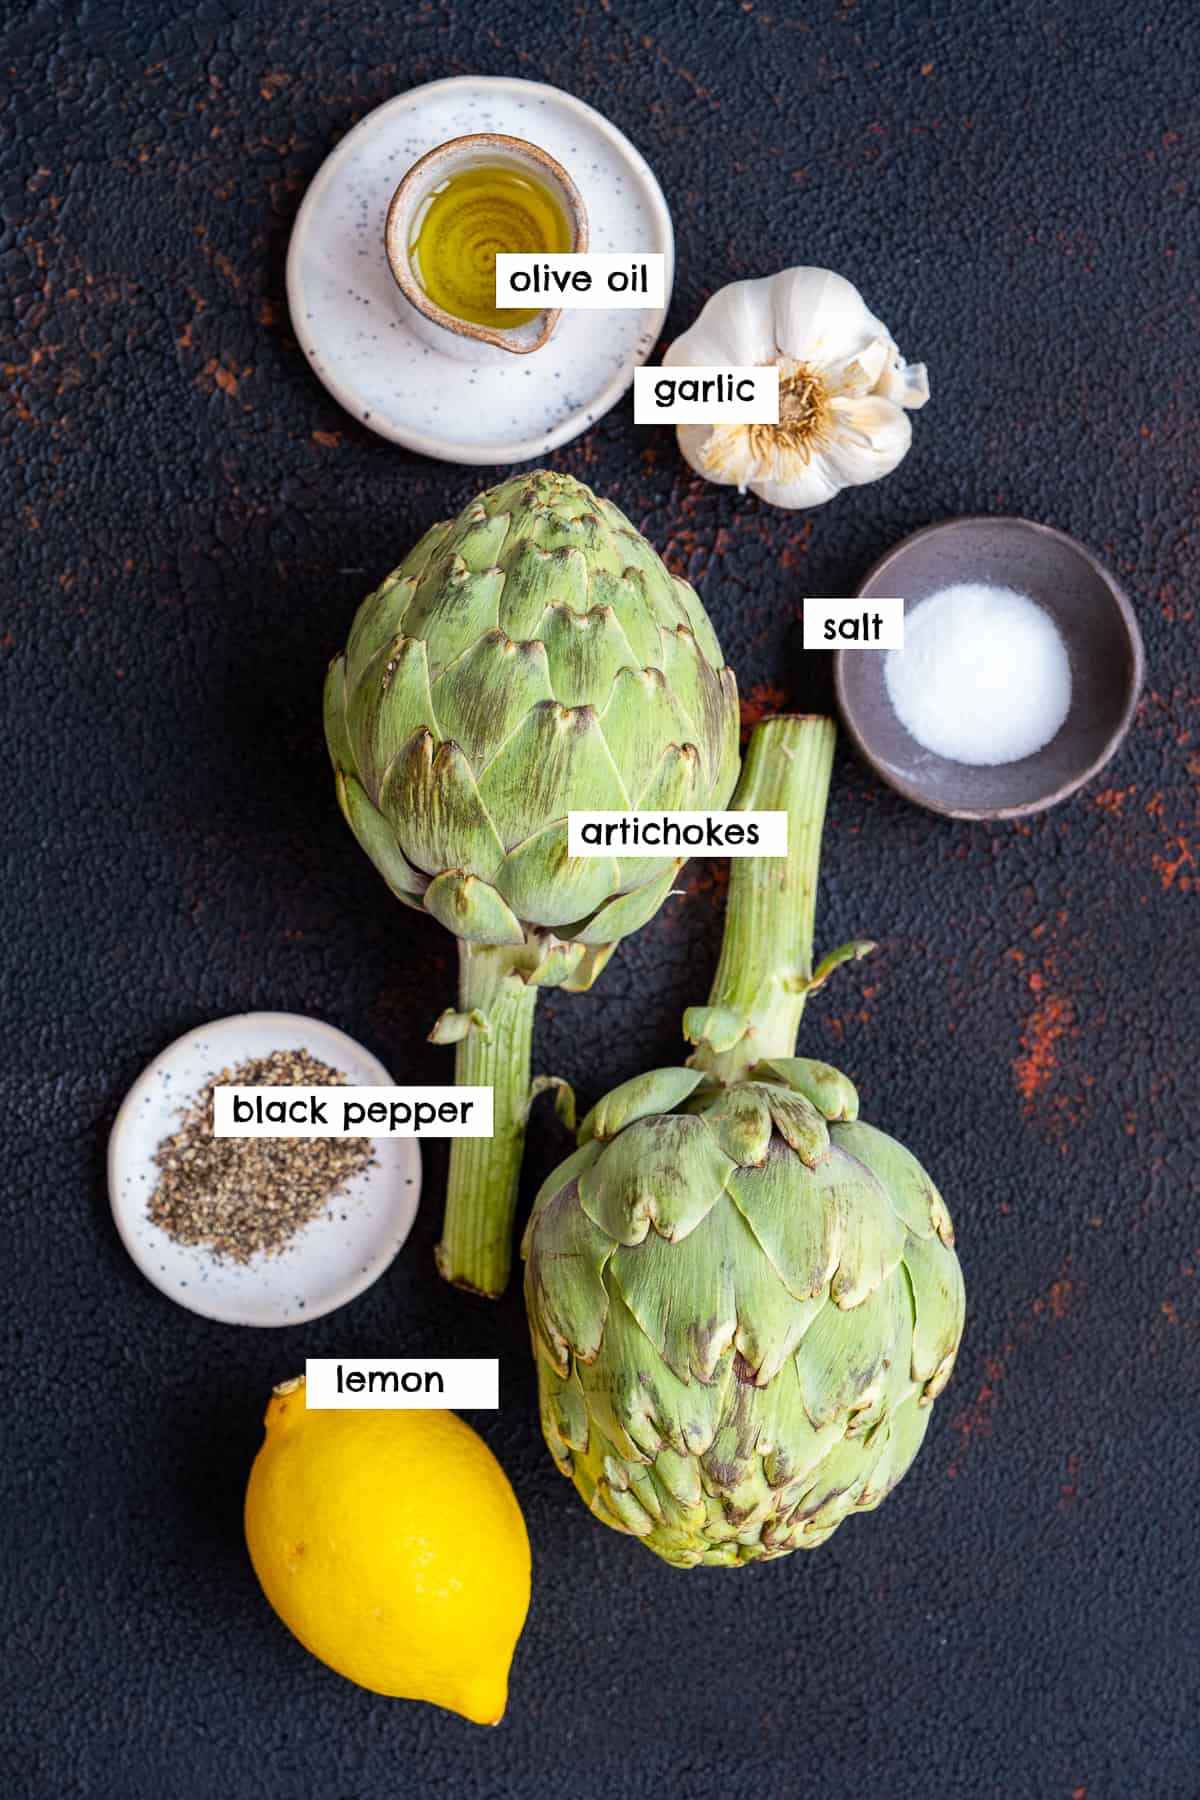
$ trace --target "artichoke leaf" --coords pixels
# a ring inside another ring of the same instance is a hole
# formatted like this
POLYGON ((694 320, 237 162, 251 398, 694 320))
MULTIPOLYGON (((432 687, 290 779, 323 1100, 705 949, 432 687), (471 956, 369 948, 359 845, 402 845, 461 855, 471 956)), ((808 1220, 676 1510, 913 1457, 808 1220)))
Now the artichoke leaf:
POLYGON ((482 803, 475 779, 465 756, 454 743, 444 743, 435 750, 432 733, 421 730, 393 760, 383 784, 379 807, 391 822, 411 861, 432 876, 456 868, 491 883, 503 859, 503 847, 482 803))
POLYGON ((513 477, 496 492, 499 499, 510 489, 515 501, 514 512, 519 536, 546 552, 572 547, 579 550, 589 568, 605 566, 612 556, 606 534, 596 529, 602 524, 597 510, 597 498, 590 490, 555 471, 534 471, 530 475, 513 477))
POLYGON ((419 732, 433 730, 435 723, 424 644, 399 634, 381 647, 355 684, 347 686, 346 732, 353 748, 360 777, 386 815, 387 808, 383 798, 390 766, 407 748, 419 732))
POLYGON ((681 1103, 678 1110, 690 1114, 701 1114, 706 1113, 723 1091, 724 1085, 708 1073, 701 1070, 701 1081, 694 1093, 681 1103))
POLYGON ((838 1263, 842 1239, 843 1191, 854 1183, 856 1170, 845 1159, 833 1158, 812 1170, 776 1137, 762 1166, 737 1170, 729 1179, 728 1192, 762 1251, 790 1293, 799 1301, 822 1303, 838 1263))
POLYGON ((511 514, 502 506, 491 512, 485 504, 469 508, 454 524, 454 549, 470 572, 478 574, 494 570, 502 562, 502 551, 512 524, 511 514))
POLYGON ((551 987, 562 985, 569 989, 587 954, 582 945, 564 942, 549 933, 543 940, 533 934, 532 941, 544 944, 540 955, 529 971, 526 978, 529 985, 551 987))
MULTIPOLYGON (((635 1536, 648 1536, 653 1528, 655 1520, 633 1493, 607 1482, 603 1484, 602 1495, 611 1516, 609 1521, 615 1528, 635 1536)), ((598 1494, 602 1490, 598 1483, 598 1494)))
POLYGON ((424 907, 458 938, 474 944, 496 946, 518 946, 525 942, 523 926, 493 887, 478 877, 459 870, 452 870, 439 875, 429 884, 424 896, 424 907))
POLYGON ((581 954, 578 961, 563 979, 561 984, 567 992, 585 992, 590 989, 609 961, 616 947, 615 940, 597 945, 585 946, 581 943, 572 944, 570 948, 579 950, 581 954))
POLYGON ((598 1481, 591 1511, 606 1525, 612 1526, 614 1532, 625 1532, 632 1537, 649 1537, 656 1523, 636 1497, 625 1489, 613 1489, 607 1481, 598 1481))
POLYGON ((508 851, 495 876, 495 885, 520 918, 546 928, 558 928, 598 910, 618 888, 619 874, 614 857, 576 857, 569 855, 567 821, 558 819, 508 851))
POLYGON ((519 844, 575 809, 593 811, 627 811, 629 800, 592 708, 586 706, 570 710, 551 700, 536 705, 498 751, 479 777, 479 795, 506 849, 519 844))
POLYGON ((614 554, 612 566, 625 580, 639 584, 645 590, 647 607, 659 621, 671 624, 686 622, 688 615, 683 596, 686 585, 681 579, 670 574, 655 547, 610 500, 601 499, 601 511, 611 531, 614 554))
POLYGON ((691 630, 705 659, 714 668, 720 669, 724 661, 715 631, 696 591, 685 581, 673 577, 673 597, 691 630))
POLYGON ((665 1443, 655 1458, 652 1471, 654 1480, 659 1490, 691 1517, 699 1510, 703 1511, 703 1493, 699 1460, 681 1454, 665 1443))
POLYGON ((817 1427, 808 1416, 796 1356, 792 1357, 766 1388, 751 1390, 756 1430, 756 1449, 761 1459, 765 1478, 778 1495, 778 1509, 785 1512, 797 1503, 819 1461, 841 1440, 843 1427, 839 1420, 817 1427))
POLYGON ((844 1433, 855 1414, 878 1417, 887 1395, 889 1370, 898 1362, 902 1372, 907 1372, 911 1351, 911 1310, 905 1279, 898 1274, 879 1286, 852 1311, 827 1303, 808 1329, 795 1357, 808 1416, 816 1427, 838 1421, 844 1433))
MULTIPOLYGON (((667 684, 660 669, 649 667, 641 669, 622 668, 597 698, 599 723, 632 803, 643 794, 669 746, 683 746, 691 736, 688 719, 667 684)), ((698 786, 699 758, 696 754, 697 768, 689 777, 693 790, 698 786)))
POLYGON ((533 1232, 542 1211, 557 1194, 595 1161, 601 1153, 601 1145, 589 1143, 580 1146, 552 1171, 537 1192, 520 1244, 520 1256, 527 1261, 530 1256, 533 1232))
POLYGON ((416 576, 407 574, 403 565, 388 576, 360 605, 351 626, 345 651, 347 687, 351 690, 358 684, 364 670, 382 648, 401 633, 406 610, 416 585, 416 576))
POLYGON ((685 1010, 683 1021, 683 1033, 687 1041, 698 1047, 704 1046, 716 1054, 724 1053, 731 1049, 744 1038, 749 1028, 749 1019, 742 1011, 726 1006, 693 1006, 685 1010))
POLYGON ((466 1012, 447 1007, 438 1017, 428 1035, 428 1041, 440 1045, 447 1045, 464 1041, 472 1031, 476 1031, 486 1038, 491 1036, 491 1024, 485 1012, 477 1008, 466 1012))
MULTIPOLYGON (((705 809, 709 796, 703 781, 703 767, 700 755, 693 744, 667 744, 647 783, 634 798, 635 810, 658 813, 705 809)), ((687 846, 669 845, 666 856, 621 855, 619 866, 619 888, 629 890, 660 877, 670 865, 676 872, 689 853, 687 846)))
POLYGON ((661 877, 610 901, 582 925, 573 930, 570 934, 586 945, 611 948, 624 937, 637 931, 655 915, 672 889, 680 864, 674 862, 661 877))
POLYGON ((608 1140, 633 1122, 652 1115, 670 1113, 691 1095, 704 1078, 701 1072, 680 1067, 666 1067, 634 1077, 612 1090, 589 1111, 580 1126, 579 1139, 582 1144, 592 1139, 608 1140))
POLYGON ((573 1087, 564 1078, 550 1075, 541 1075, 533 1078, 530 1087, 529 1099, 524 1110, 524 1118, 527 1123, 535 1101, 545 1092, 554 1093, 554 1105, 556 1117, 566 1130, 573 1133, 576 1128, 576 1099, 573 1087))
POLYGON ((911 1286, 912 1305, 915 1315, 911 1371, 913 1379, 922 1386, 928 1401, 936 1397, 950 1376, 965 1317, 965 1294, 959 1259, 935 1236, 923 1238, 910 1235, 905 1246, 903 1260, 911 1286))
POLYGON ((635 793, 634 804, 637 810, 659 812, 705 810, 696 804, 707 797, 700 754, 695 744, 672 742, 666 743, 656 764, 648 771, 645 782, 635 793))
POLYGON ((740 1082, 723 1089, 707 1107, 703 1115, 724 1152, 739 1166, 759 1166, 766 1160, 772 1133, 772 1117, 768 1101, 769 1090, 754 1083, 740 1082))
POLYGON ((519 641, 541 637, 543 620, 550 607, 559 607, 581 615, 588 610, 588 566, 581 549, 575 546, 564 546, 550 551, 526 539, 505 561, 505 581, 500 600, 499 626, 510 637, 519 641))
POLYGON ((346 661, 344 653, 334 658, 328 668, 323 693, 324 726, 327 746, 333 766, 345 772, 353 772, 356 766, 355 755, 349 740, 346 721, 346 688, 345 675, 346 661))
POLYGON ((716 1503, 720 1513, 722 1536, 754 1537, 774 1508, 775 1498, 765 1478, 755 1447, 756 1433, 749 1418, 740 1419, 736 1413, 719 1431, 713 1443, 700 1460, 704 1488, 716 1503))
POLYGON ((718 761, 713 777, 713 790, 710 804, 714 810, 723 809, 734 793, 741 770, 739 727, 740 710, 735 673, 729 666, 720 666, 717 677, 720 689, 722 713, 721 732, 717 749, 718 761))
POLYGON ((642 1508, 654 1519, 656 1537, 682 1541, 704 1522, 706 1507, 697 1464, 693 1459, 680 1457, 670 1447, 663 1445, 648 1468, 633 1464, 628 1471, 631 1491, 642 1508))
POLYGON ((886 1429, 881 1435, 879 1452, 857 1502, 859 1510, 871 1510, 881 1503, 906 1473, 922 1444, 931 1415, 929 1407, 920 1405, 915 1394, 895 1408, 887 1420, 886 1429))
POLYGON ((774 1085, 762 1088, 771 1117, 777 1130, 804 1164, 811 1170, 828 1158, 830 1144, 828 1125, 818 1109, 801 1093, 774 1085))
POLYGON ((612 1258, 609 1278, 657 1354, 681 1383, 688 1384, 694 1377, 708 1385, 733 1343, 737 1324, 737 1297, 718 1214, 710 1214, 703 1227, 673 1245, 652 1232, 638 1245, 617 1247, 612 1258))
POLYGON ((439 737, 456 741, 474 770, 483 768, 536 704, 554 699, 545 647, 537 642, 515 642, 498 629, 485 632, 441 671, 430 692, 439 737))
POLYGON ((651 1225, 661 1237, 677 1243, 700 1225, 721 1196, 727 1180, 735 1167, 702 1117, 670 1113, 637 1121, 604 1147, 599 1158, 580 1178, 580 1203, 592 1221, 616 1241, 629 1245, 642 1243, 651 1225))
MULTIPOLYGON (((626 1526, 607 1503, 607 1489, 605 1483, 593 1481, 589 1476, 586 1482, 582 1479, 578 1483, 580 1493, 594 1517, 609 1529, 628 1534, 626 1526)), ((653 1528, 648 1521, 647 1536, 653 1528)))
POLYGON ((832 1136, 836 1143, 874 1173, 887 1193, 891 1206, 908 1231, 924 1238, 936 1233, 948 1248, 954 1243, 953 1230, 945 1204, 933 1181, 911 1152, 887 1134, 860 1119, 833 1127, 832 1136))
POLYGON ((753 1072, 756 1079, 768 1081, 777 1079, 807 1099, 827 1121, 849 1121, 858 1118, 858 1092, 848 1077, 830 1065, 808 1058, 773 1058, 757 1063, 753 1072))
POLYGON ((578 949, 583 951, 579 964, 562 983, 568 994, 587 994, 588 990, 603 975, 613 951, 617 948, 617 940, 610 943, 594 943, 578 945, 578 949))
POLYGON ((835 970, 846 962, 861 960, 877 948, 876 941, 856 940, 844 944, 823 956, 812 975, 805 977, 796 977, 788 984, 791 991, 813 992, 823 986, 835 970))
POLYGON ((404 613, 405 634, 426 641, 431 681, 483 635, 498 628, 499 600, 505 577, 500 568, 487 568, 475 574, 463 558, 455 549, 445 560, 437 560, 421 577, 404 613))
POLYGON ((610 1304, 601 1354, 590 1364, 577 1359, 573 1366, 590 1414, 592 1433, 591 1455, 601 1461, 612 1453, 632 1463, 649 1463, 667 1441, 686 1454, 688 1447, 680 1436, 679 1415, 690 1394, 655 1353, 615 1288, 610 1291, 610 1304))
MULTIPOLYGON (((661 657, 659 653, 660 626, 655 616, 661 588, 645 581, 642 573, 623 562, 619 547, 609 543, 603 561, 607 566, 593 566, 589 584, 590 604, 610 608, 618 620, 631 650, 631 665, 636 669, 661 668, 661 657)), ((667 579, 664 568, 660 577, 664 586, 667 579)))
MULTIPOLYGON (((891 1277, 901 1261, 908 1233, 892 1208, 885 1187, 864 1164, 848 1153, 839 1138, 836 1151, 831 1154, 831 1165, 841 1177, 831 1190, 838 1214, 838 1260, 830 1284, 830 1297, 838 1308, 855 1309, 891 1277)), ((833 1127, 839 1132, 857 1127, 833 1127)))
POLYGON ((699 1456, 709 1447, 719 1427, 726 1396, 729 1357, 719 1368, 713 1383, 683 1382, 656 1351, 627 1306, 619 1288, 610 1275, 610 1306, 602 1351, 593 1364, 574 1364, 598 1437, 630 1461, 649 1463, 668 1445, 680 1456, 699 1456))
POLYGON ((880 1446, 867 1446, 861 1438, 849 1437, 834 1445, 814 1471, 810 1481, 791 1510, 788 1521, 792 1528, 801 1527, 799 1542, 818 1542, 817 1532, 825 1536, 852 1511, 859 1509, 860 1495, 870 1479, 873 1466, 880 1454, 880 1446))
POLYGON ((603 1275, 615 1248, 611 1237, 596 1227, 579 1207, 577 1178, 570 1180, 539 1204, 528 1234, 528 1244, 535 1253, 527 1263, 526 1280, 529 1309, 555 1368, 565 1376, 572 1355, 587 1363, 596 1360, 604 1337, 610 1302, 603 1275))
POLYGON ((724 1229, 724 1250, 734 1288, 737 1320, 733 1341, 740 1359, 734 1366, 734 1397, 740 1399, 745 1389, 760 1389, 772 1382, 791 1359, 825 1304, 822 1298, 798 1299, 789 1289, 771 1258, 766 1255, 739 1208, 734 1203, 721 1209, 720 1222, 724 1229))
POLYGON ((544 641, 552 693, 562 704, 572 708, 587 704, 606 709, 613 686, 622 670, 633 674, 633 660, 630 645, 612 607, 592 604, 585 612, 573 609, 569 604, 556 602, 547 607, 538 626, 538 635, 544 641))
POLYGON ((690 628, 682 627, 662 633, 661 664, 669 689, 688 722, 686 739, 696 745, 702 756, 706 784, 716 790, 710 804, 715 810, 723 807, 736 781, 738 771, 736 698, 731 712, 731 698, 737 694, 732 672, 707 663, 690 628))
POLYGON ((590 1434, 586 1401, 574 1372, 564 1378, 548 1358, 542 1344, 535 1337, 534 1348, 538 1364, 541 1420, 546 1441, 560 1470, 569 1476, 573 1473, 575 1457, 584 1458, 589 1450, 590 1434))
POLYGON ((341 808, 358 842, 394 894, 418 906, 422 905, 421 897, 428 885, 428 878, 408 863, 389 824, 371 802, 358 779, 339 769, 336 774, 337 793, 341 808))

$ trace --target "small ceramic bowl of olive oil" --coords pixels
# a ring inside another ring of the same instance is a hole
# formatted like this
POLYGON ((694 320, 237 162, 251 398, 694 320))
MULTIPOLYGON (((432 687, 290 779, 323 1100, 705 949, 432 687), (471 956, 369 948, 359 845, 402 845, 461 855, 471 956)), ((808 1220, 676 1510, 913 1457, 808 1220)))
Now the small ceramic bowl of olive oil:
POLYGON ((425 342, 442 353, 476 364, 502 362, 510 355, 530 355, 549 341, 561 316, 558 309, 499 308, 495 299, 495 258, 498 253, 554 254, 586 251, 589 240, 583 199, 567 171, 543 149, 522 139, 485 132, 453 139, 428 152, 408 170, 391 199, 385 226, 385 251, 394 279, 415 316, 410 322, 425 342))

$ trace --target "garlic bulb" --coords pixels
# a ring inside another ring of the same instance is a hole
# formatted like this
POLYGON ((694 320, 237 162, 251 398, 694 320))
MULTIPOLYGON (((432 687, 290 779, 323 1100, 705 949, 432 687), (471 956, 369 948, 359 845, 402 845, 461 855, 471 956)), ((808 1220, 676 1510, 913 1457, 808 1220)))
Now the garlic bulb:
POLYGON ((734 282, 712 295, 692 328, 674 342, 664 357, 665 365, 695 367, 777 365, 781 376, 778 425, 678 425, 680 450, 692 468, 714 482, 735 485, 774 505, 791 509, 821 505, 846 486, 871 482, 891 472, 906 455, 912 436, 906 409, 920 408, 930 396, 924 364, 906 364, 885 326, 870 313, 856 287, 833 271, 799 266, 763 279, 734 282))

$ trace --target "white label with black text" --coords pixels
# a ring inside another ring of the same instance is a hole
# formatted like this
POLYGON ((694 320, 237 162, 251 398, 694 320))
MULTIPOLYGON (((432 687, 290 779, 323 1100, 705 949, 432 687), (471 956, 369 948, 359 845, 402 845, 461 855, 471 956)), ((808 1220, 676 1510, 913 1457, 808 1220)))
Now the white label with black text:
POLYGON ((228 1085, 214 1088, 214 1137, 272 1138, 351 1137, 469 1137, 490 1138, 493 1134, 493 1089, 489 1086, 275 1086, 257 1087, 228 1085))
POLYGON ((305 1401, 307 1410, 344 1409, 499 1409, 499 1361, 494 1358, 411 1358, 389 1359, 353 1358, 307 1358, 306 1362, 305 1401))
POLYGON ((776 424, 779 416, 779 371, 775 365, 743 366, 665 367, 659 365, 639 368, 634 373, 634 423, 639 424, 681 423, 702 424, 776 424))
POLYGON ((785 857, 787 853, 787 811, 677 811, 658 812, 574 811, 568 812, 568 854, 575 857, 592 857, 634 855, 761 857, 785 857))
POLYGON ((665 306, 665 253, 615 252, 514 253, 502 252, 495 255, 497 307, 568 309, 658 308, 665 306))
POLYGON ((861 648, 866 649, 902 649, 904 641, 904 598, 858 599, 822 599, 805 597, 803 604, 803 649, 861 648))

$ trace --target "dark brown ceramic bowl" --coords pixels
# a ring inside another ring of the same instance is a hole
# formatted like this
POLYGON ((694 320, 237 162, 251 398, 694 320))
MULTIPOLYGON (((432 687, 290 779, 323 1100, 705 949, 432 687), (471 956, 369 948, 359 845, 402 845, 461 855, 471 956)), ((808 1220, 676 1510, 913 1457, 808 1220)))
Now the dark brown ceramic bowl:
POLYGON ((885 652, 842 648, 834 653, 835 690, 846 731, 862 756, 883 780, 916 804, 958 819, 1004 819, 1035 813, 1056 804, 1094 776, 1112 757, 1129 729, 1144 677, 1144 650, 1132 607, 1116 580, 1088 550, 1061 532, 1019 517, 967 516, 922 529, 899 544, 874 566, 857 591, 863 599, 902 596, 910 610, 914 603, 953 583, 972 581, 1007 586, 1027 594, 1051 614, 1068 648, 1073 691, 1068 717, 1052 741, 1030 757, 992 767, 968 767, 922 748, 900 723, 889 702, 884 679, 885 652))

